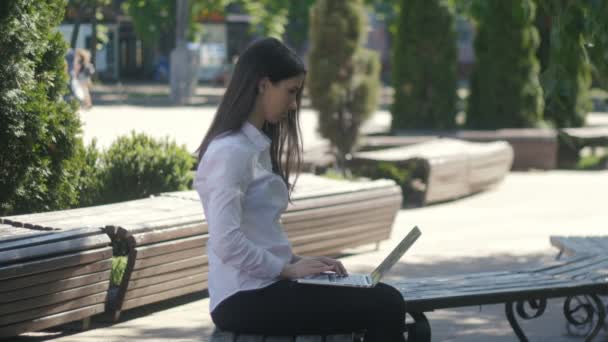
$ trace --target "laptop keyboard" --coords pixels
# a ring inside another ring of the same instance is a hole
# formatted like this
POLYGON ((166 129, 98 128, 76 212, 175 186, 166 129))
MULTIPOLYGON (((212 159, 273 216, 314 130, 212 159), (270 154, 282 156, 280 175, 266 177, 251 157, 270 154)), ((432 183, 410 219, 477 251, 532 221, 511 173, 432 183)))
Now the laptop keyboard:
POLYGON ((360 286, 368 286, 369 284, 366 277, 362 275, 351 275, 344 277, 333 274, 327 274, 328 278, 330 282, 340 284, 346 284, 360 286))

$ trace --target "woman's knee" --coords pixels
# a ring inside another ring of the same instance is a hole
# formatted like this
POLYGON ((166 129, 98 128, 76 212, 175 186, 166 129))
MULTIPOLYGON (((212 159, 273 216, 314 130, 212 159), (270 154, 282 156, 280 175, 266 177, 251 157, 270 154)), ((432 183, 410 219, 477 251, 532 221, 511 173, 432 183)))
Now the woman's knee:
POLYGON ((405 303, 404 299, 401 293, 394 287, 384 283, 378 283, 376 286, 377 292, 377 296, 378 304, 386 310, 404 315, 406 310, 405 303))

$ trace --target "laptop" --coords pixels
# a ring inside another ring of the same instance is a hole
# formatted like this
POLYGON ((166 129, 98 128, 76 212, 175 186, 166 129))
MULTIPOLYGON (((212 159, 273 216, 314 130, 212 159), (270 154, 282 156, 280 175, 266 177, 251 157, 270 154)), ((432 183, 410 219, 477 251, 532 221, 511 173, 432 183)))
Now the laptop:
POLYGON ((298 283, 335 286, 360 287, 369 288, 374 287, 382 278, 414 243, 422 233, 416 225, 404 238, 382 262, 371 274, 350 274, 347 276, 340 276, 334 273, 324 273, 296 279, 298 283))

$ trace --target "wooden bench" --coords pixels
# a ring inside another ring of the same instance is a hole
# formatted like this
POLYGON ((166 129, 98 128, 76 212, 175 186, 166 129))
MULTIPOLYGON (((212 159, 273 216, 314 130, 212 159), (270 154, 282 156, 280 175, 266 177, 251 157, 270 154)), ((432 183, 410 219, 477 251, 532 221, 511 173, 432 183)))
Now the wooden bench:
POLYGON ((506 317, 519 341, 528 341, 518 322, 518 318, 526 320, 540 317, 546 309, 547 299, 556 298, 565 298, 563 311, 568 321, 580 325, 587 325, 588 329, 586 341, 590 341, 600 332, 607 313, 598 295, 608 295, 608 279, 606 275, 608 268, 608 255, 594 256, 587 255, 566 260, 561 260, 542 267, 516 271, 489 272, 451 276, 410 279, 402 281, 389 282, 400 290, 404 298, 408 312, 416 320, 417 337, 416 341, 431 341, 431 327, 423 313, 442 309, 493 304, 505 304, 506 317), (581 308, 577 302, 585 302, 583 312, 587 317, 577 317, 581 308))
MULTIPOLYGON (((560 261, 541 267, 515 271, 489 272, 449 276, 428 277, 388 282, 400 290, 406 303, 406 309, 414 322, 408 323, 407 341, 431 341, 431 326, 424 313, 442 309, 497 304, 505 304, 505 315, 519 341, 529 341, 518 323, 519 319, 527 320, 539 317, 545 312, 548 298, 564 298, 564 313, 568 321, 581 325, 587 325, 586 341, 591 341, 600 332, 606 312, 598 296, 608 294, 608 255, 598 256, 586 256, 560 261), (579 301, 585 301, 585 313, 588 317, 576 317, 580 310, 579 301)), ((285 337, 239 336, 233 333, 215 330, 210 342, 231 341, 275 341, 280 342, 315 341, 329 341, 325 336, 289 336, 285 337)), ((353 341, 354 334, 336 336, 338 341, 353 341)))
POLYGON ((551 244, 559 250, 558 259, 562 256, 569 256, 591 254, 608 254, 608 236, 551 236, 550 239, 551 244))
POLYGON ((558 131, 550 129, 533 129, 470 130, 448 131, 436 131, 402 130, 393 136, 368 136, 364 138, 364 145, 362 150, 370 150, 379 147, 387 148, 411 145, 414 142, 430 141, 439 138, 445 138, 458 139, 475 142, 483 142, 506 141, 512 147, 514 154, 512 165, 512 170, 543 169, 556 169, 558 159, 558 131))
MULTIPOLYGON (((101 226, 112 239, 116 255, 127 255, 127 265, 120 284, 112 290, 112 295, 108 300, 107 310, 116 320, 124 310, 207 289, 208 266, 206 253, 207 225, 198 195, 195 191, 162 194, 156 197, 100 206, 47 213, 17 216, 8 218, 12 223, 42 229, 70 230, 78 226, 101 226)), ((347 248, 379 242, 389 238, 393 223, 402 201, 401 190, 392 180, 363 181, 339 181, 302 173, 294 194, 294 203, 290 204, 281 218, 284 228, 296 254, 315 255, 336 255, 347 248)))
POLYGON ((215 329, 210 339, 210 342, 351 342, 355 341, 355 334, 327 335, 328 336, 313 335, 291 336, 271 336, 249 335, 241 335, 230 332, 225 332, 218 329, 215 329))
POLYGON ((4 224, 0 228, 0 338, 14 336, 26 332, 35 331, 70 322, 83 320, 83 328, 87 328, 89 318, 94 315, 103 312, 109 287, 112 259, 112 250, 108 236, 99 229, 78 229, 62 232, 44 232, 20 228, 4 224))
POLYGON ((480 143, 474 143, 452 139, 438 139, 418 144, 373 151, 355 153, 352 160, 352 164, 355 168, 360 165, 370 165, 380 162, 390 162, 402 167, 406 167, 413 162, 421 164, 424 170, 424 189, 423 204, 427 204, 449 200, 469 195, 476 192, 481 191, 500 182, 510 170, 513 159, 513 151, 506 142, 480 143))
POLYGON ((608 127, 591 127, 569 128, 560 129, 559 132, 560 142, 559 146, 560 164, 565 167, 571 167, 578 162, 580 151, 585 147, 589 147, 595 149, 608 147, 608 127))

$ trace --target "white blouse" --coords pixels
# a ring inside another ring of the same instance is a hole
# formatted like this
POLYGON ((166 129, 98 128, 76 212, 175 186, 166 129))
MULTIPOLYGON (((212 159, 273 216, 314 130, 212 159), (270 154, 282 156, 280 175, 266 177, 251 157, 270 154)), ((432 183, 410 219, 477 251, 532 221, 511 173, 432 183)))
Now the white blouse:
POLYGON ((209 276, 208 285, 211 312, 223 300, 239 291, 262 288, 279 280, 279 276, 283 268, 293 257, 292 248, 280 222, 280 217, 288 205, 288 189, 280 176, 273 173, 269 149, 271 141, 267 136, 247 121, 239 131, 218 136, 211 142, 198 167, 194 184, 202 203, 209 230, 207 249, 209 261, 209 276))

